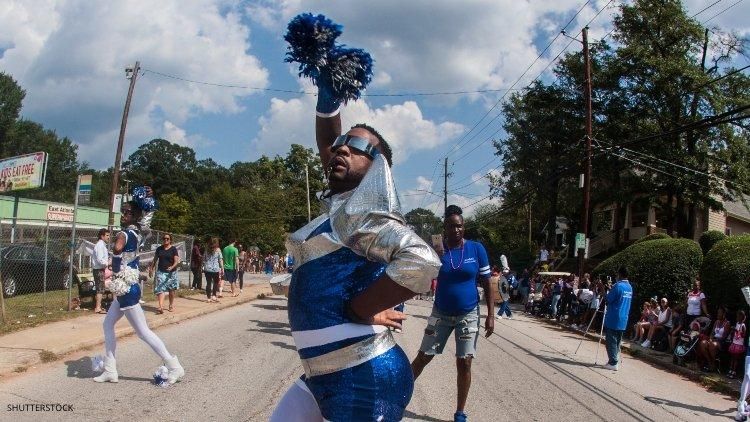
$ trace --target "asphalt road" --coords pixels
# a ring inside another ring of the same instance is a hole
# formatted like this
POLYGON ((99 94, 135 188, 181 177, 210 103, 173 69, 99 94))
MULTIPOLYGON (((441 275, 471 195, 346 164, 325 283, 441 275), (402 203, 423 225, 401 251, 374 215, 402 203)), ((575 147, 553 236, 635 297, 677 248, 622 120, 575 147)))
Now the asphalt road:
MULTIPOLYGON (((227 309, 158 330, 159 334, 173 353, 177 354, 187 371, 185 380, 165 390, 151 385, 151 375, 160 362, 147 346, 136 338, 127 338, 118 343, 120 383, 101 385, 94 383, 88 357, 100 350, 83 352, 0 382, 0 420, 97 420, 266 421, 278 399, 302 372, 286 322, 286 301, 282 298, 270 298, 227 309), (35 412, 9 412, 8 405, 36 404, 72 404, 73 411, 35 412)), ((614 373, 593 366, 597 343, 588 341, 574 354, 580 338, 572 333, 537 320, 519 316, 513 320, 496 321, 496 334, 479 341, 477 358, 473 367, 473 382, 467 410, 471 420, 494 421, 691 420, 728 419, 734 410, 734 398, 707 391, 697 384, 626 356, 621 371, 614 373)), ((429 421, 451 421, 455 403, 455 381, 454 346, 450 341, 444 355, 436 357, 417 381, 413 398, 406 414, 406 420, 429 421)), ((405 311, 411 315, 398 339, 411 358, 416 354, 431 306, 429 301, 410 301, 405 311)), ((599 362, 604 361, 603 345, 599 352, 599 362)))

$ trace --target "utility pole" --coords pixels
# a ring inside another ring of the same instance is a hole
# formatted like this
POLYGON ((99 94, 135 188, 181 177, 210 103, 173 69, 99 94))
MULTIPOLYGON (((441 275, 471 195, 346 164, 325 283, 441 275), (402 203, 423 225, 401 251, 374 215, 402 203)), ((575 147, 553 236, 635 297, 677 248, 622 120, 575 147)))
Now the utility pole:
POLYGON ((444 160, 444 216, 447 209, 447 196, 448 192, 447 187, 447 181, 449 176, 448 171, 448 160, 447 156, 444 160))
POLYGON ((309 178, 309 174, 308 165, 306 162, 305 171, 306 183, 307 201, 308 223, 311 221, 311 212, 310 197, 309 178))
MULTIPOLYGON (((581 218, 581 232, 583 233, 584 241, 588 240, 589 234, 590 194, 591 190, 592 164, 592 102, 591 98, 592 88, 589 47, 588 42, 588 27, 582 29, 583 54, 585 74, 584 89, 584 98, 586 110, 585 134, 585 157, 583 169, 583 206, 581 218)), ((585 261, 585 244, 583 249, 578 249, 578 269, 579 277, 583 276, 585 261)))
POLYGON ((134 68, 126 68, 126 77, 129 77, 130 82, 124 109, 120 129, 113 173, 108 224, 110 229, 115 226, 114 215, 115 196, 119 188, 119 175, 126 127, 131 101, 140 67, 140 62, 136 61, 134 68))

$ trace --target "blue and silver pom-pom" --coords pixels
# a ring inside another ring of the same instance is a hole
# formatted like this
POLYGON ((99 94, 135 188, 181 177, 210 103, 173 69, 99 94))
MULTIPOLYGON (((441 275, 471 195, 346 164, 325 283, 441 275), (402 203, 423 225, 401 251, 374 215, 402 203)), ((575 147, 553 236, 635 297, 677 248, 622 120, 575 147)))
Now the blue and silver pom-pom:
POLYGON ((364 89, 371 80, 373 60, 367 52, 361 49, 348 48, 335 42, 336 38, 342 33, 342 26, 334 23, 323 15, 313 15, 309 13, 297 15, 289 24, 287 33, 284 38, 289 44, 288 50, 285 61, 299 63, 299 75, 311 78, 314 84, 318 85, 321 90, 325 87, 333 91, 325 93, 338 101, 345 102, 358 99, 364 89))
POLYGON ((338 98, 344 99, 345 101, 358 99, 363 91, 372 79, 372 69, 373 61, 370 54, 361 49, 351 48, 347 48, 343 46, 338 46, 329 53, 330 66, 328 66, 329 72, 333 85, 333 94, 338 98))
POLYGON ((168 369, 164 366, 159 366, 153 376, 155 386, 156 385, 163 388, 169 387, 170 385, 168 377, 168 369))
POLYGON ((143 211, 147 212, 154 211, 158 209, 158 204, 153 196, 147 196, 147 188, 144 186, 140 186, 133 189, 133 199, 143 211))
POLYGON ((288 50, 285 61, 300 63, 298 75, 317 79, 320 69, 326 65, 328 52, 334 48, 336 38, 342 33, 342 26, 335 23, 321 14, 315 15, 306 12, 295 17, 288 25, 288 31, 284 38, 289 44, 288 50))

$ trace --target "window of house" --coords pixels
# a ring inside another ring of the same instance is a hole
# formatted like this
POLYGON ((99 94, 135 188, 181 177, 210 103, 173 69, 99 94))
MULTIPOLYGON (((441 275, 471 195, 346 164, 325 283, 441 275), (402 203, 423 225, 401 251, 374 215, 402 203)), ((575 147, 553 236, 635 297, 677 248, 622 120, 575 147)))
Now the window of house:
POLYGON ((594 213, 593 218, 593 223, 592 225, 594 232, 600 232, 609 231, 613 230, 612 221, 613 223, 613 210, 606 210, 594 213))
POLYGON ((648 215, 650 204, 648 200, 636 200, 631 206, 631 227, 645 227, 648 222, 648 215))

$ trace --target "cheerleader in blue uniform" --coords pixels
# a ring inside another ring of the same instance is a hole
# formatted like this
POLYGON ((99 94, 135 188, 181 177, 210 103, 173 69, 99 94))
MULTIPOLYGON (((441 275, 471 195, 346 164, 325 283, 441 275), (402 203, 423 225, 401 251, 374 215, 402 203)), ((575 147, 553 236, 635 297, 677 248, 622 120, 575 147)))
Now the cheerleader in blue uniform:
POLYGON ((296 17, 289 26, 290 60, 325 65, 311 70, 305 65, 319 89, 316 124, 317 143, 329 183, 329 190, 323 196, 324 214, 290 236, 286 246, 296 262, 289 289, 288 314, 293 337, 305 373, 285 394, 271 417, 271 421, 400 421, 413 391, 413 378, 408 358, 394 340, 388 327, 400 328, 405 315, 391 308, 405 300, 428 290, 440 267, 440 260, 432 249, 404 224, 390 169, 391 149, 376 129, 359 124, 341 136, 340 103, 357 97, 369 78, 371 61, 366 52, 334 46, 333 40, 341 29, 321 15, 315 16, 307 14, 296 17), (363 80, 347 79, 358 72, 366 76, 363 80), (314 57, 319 52, 327 57, 314 57))
MULTIPOLYGON (((127 293, 117 296, 110 306, 103 323, 105 342, 105 354, 103 358, 103 373, 93 379, 97 382, 118 382, 118 375, 115 356, 116 344, 115 325, 124 315, 139 338, 148 344, 157 355, 162 358, 168 371, 167 382, 172 385, 184 375, 184 371, 176 356, 171 355, 160 338, 148 327, 143 310, 139 302, 141 295, 140 286, 138 282, 131 284, 127 293)), ((151 188, 135 188, 135 199, 123 205, 121 209, 121 225, 124 229, 117 234, 113 248, 112 269, 115 278, 126 266, 138 271, 139 258, 138 251, 143 239, 142 233, 148 231, 155 207, 155 202, 151 195, 151 188)))

